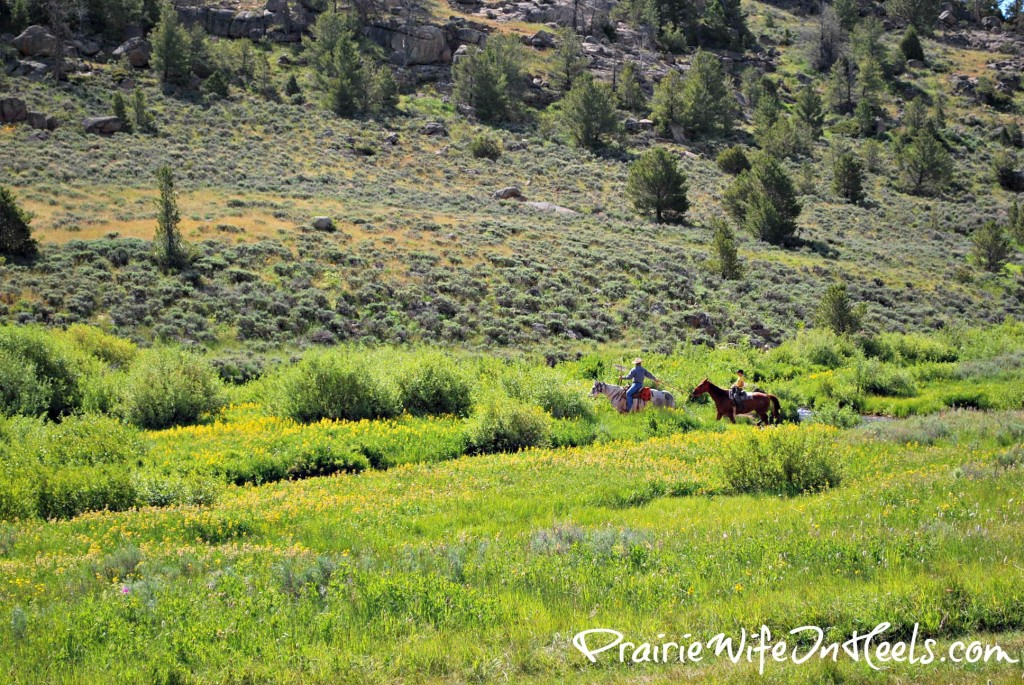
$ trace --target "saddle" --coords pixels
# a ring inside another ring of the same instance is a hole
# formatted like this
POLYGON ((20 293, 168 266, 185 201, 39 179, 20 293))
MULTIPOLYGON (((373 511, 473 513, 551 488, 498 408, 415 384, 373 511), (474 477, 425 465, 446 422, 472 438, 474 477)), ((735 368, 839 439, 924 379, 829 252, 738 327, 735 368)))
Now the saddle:
POLYGON ((637 393, 636 397, 640 400, 646 402, 650 402, 652 399, 652 392, 650 388, 644 387, 637 393))
POLYGON ((742 410, 744 402, 749 396, 745 391, 734 387, 730 389, 730 396, 738 410, 742 410))

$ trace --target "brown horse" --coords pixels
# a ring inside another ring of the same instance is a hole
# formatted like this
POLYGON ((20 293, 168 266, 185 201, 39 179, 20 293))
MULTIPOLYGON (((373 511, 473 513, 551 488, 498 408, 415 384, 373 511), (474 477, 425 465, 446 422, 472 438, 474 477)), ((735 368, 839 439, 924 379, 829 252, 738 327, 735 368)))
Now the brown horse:
POLYGON ((729 391, 715 385, 706 378, 691 392, 691 400, 705 393, 709 394, 716 405, 717 414, 716 421, 725 416, 734 424, 736 415, 755 414, 759 417, 759 425, 764 425, 768 423, 779 423, 781 419, 779 401, 777 397, 770 394, 758 392, 749 393, 742 403, 742 412, 737 409, 736 404, 730 396, 729 391), (768 413, 770 409, 771 413, 770 421, 768 413))

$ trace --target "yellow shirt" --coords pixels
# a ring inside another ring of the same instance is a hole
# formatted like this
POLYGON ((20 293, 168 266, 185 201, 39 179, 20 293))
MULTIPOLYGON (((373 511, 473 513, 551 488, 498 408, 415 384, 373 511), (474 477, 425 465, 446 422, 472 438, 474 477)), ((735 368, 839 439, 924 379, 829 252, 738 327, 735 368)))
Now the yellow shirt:
POLYGON ((743 389, 745 385, 745 382, 743 377, 739 377, 734 384, 734 387, 741 389, 743 389))

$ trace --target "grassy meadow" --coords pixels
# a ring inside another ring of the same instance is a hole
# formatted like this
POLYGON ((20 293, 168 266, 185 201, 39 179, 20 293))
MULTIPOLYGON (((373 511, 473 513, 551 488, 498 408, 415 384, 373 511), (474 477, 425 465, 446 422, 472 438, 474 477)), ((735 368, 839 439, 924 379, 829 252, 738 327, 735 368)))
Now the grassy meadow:
POLYGON ((6 400, 9 417, 1 423, 0 546, 1 674, 12 683, 675 682, 688 679, 728 682, 1013 682, 1022 668, 1006 664, 895 665, 882 673, 844 659, 803 664, 734 665, 723 658, 684 664, 591 664, 571 645, 574 633, 596 627, 616 629, 635 641, 756 631, 763 622, 778 632, 805 625, 820 626, 837 642, 886 620, 890 639, 909 639, 915 626, 942 649, 958 639, 996 643, 1017 658, 1024 649, 1023 416, 1020 386, 1024 325, 1010 321, 990 329, 964 329, 931 336, 891 334, 850 338, 809 330, 774 350, 694 348, 645 360, 676 392, 680 408, 621 417, 602 398, 587 397, 593 378, 613 381, 627 352, 601 347, 550 367, 539 354, 505 355, 399 348, 311 350, 240 384, 209 357, 170 348, 144 349, 81 325, 60 333, 25 327, 0 328, 0 357, 34 370, 6 400), (756 384, 779 394, 788 418, 801 406, 815 411, 811 420, 766 428, 715 423, 712 405, 686 396, 705 375, 724 385, 739 364, 756 384), (47 390, 58 386, 79 404, 52 408, 47 390), (861 414, 882 408, 910 418, 862 421, 861 414), (11 412, 15 400, 40 411, 11 412))

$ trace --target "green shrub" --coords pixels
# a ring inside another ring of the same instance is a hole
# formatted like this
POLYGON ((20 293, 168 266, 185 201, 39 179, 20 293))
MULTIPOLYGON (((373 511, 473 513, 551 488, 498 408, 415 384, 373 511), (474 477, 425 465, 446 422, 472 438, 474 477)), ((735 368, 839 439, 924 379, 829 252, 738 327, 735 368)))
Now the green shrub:
POLYGON ((49 408, 51 391, 48 380, 38 378, 35 365, 9 350, 0 348, 0 415, 22 414, 32 416, 46 413, 49 408))
POLYGON ((80 324, 74 324, 61 334, 72 342, 82 352, 114 367, 126 367, 133 361, 138 351, 136 345, 132 342, 109 334, 96 327, 80 324))
POLYGON ((0 397, 10 394, 5 400, 5 407, 20 406, 32 408, 32 414, 43 410, 53 420, 78 408, 81 400, 80 383, 83 370, 82 360, 76 358, 75 352, 45 329, 33 326, 8 326, 0 327, 0 360, 0 373, 10 374, 15 391, 0 391, 0 397), (32 370, 34 382, 28 382, 28 375, 13 368, 19 363, 32 370))
POLYGON ((484 158, 492 160, 496 160, 502 156, 502 149, 500 140, 493 136, 485 134, 476 135, 470 142, 469 149, 473 157, 478 158, 484 158))
POLYGON ((181 350, 168 348, 156 348, 141 353, 125 377, 118 408, 128 422, 145 429, 158 429, 194 423, 203 415, 219 408, 223 403, 221 387, 217 374, 210 364, 196 354, 181 350))
POLYGON ((80 467, 72 469, 40 470, 36 496, 36 511, 39 516, 46 519, 58 519, 71 518, 85 512, 102 510, 121 511, 137 506, 136 492, 130 471, 122 466, 103 465, 91 467, 80 467))
POLYGON ((468 415, 472 405, 471 393, 472 387, 469 377, 460 367, 456 360, 447 355, 436 353, 426 353, 417 356, 415 360, 404 367, 398 377, 399 396, 402 407, 412 415, 427 415, 450 414, 462 416, 468 415))
MULTIPOLYGON (((35 500, 30 478, 12 472, 11 468, 5 468, 4 478, 0 478, 0 521, 9 521, 34 517, 36 509, 35 500)), ((4 461, 0 454, 0 466, 7 466, 4 461)), ((1 451, 4 445, 0 445, 1 451)))
POLYGON ((139 506, 168 506, 173 504, 196 505, 207 506, 213 504, 223 489, 223 483, 215 478, 195 473, 185 474, 178 473, 167 475, 143 471, 135 475, 134 484, 139 506))
POLYGON ((545 446, 550 442, 551 418, 538 407, 529 405, 514 399, 496 394, 478 405, 468 428, 468 432, 471 448, 476 453, 512 452, 530 447, 545 446))
POLYGON ((769 493, 790 496, 819 491, 838 486, 842 479, 843 464, 831 430, 788 427, 771 429, 749 436, 726 453, 721 464, 723 475, 731 491, 738 493, 769 493))
POLYGON ((552 422, 550 439, 552 447, 577 447, 591 445, 597 439, 597 432, 595 424, 590 421, 578 419, 560 419, 552 422))
POLYGON ((369 468, 371 462, 353 447, 331 439, 327 434, 305 435, 300 439, 285 438, 269 449, 258 453, 238 452, 227 456, 224 465, 216 470, 229 482, 239 486, 248 483, 261 484, 283 480, 329 475, 338 472, 356 473, 369 468))
POLYGON ((147 452, 146 444, 137 430, 113 418, 99 415, 75 415, 65 418, 61 423, 49 423, 22 421, 10 430, 11 452, 24 458, 22 463, 38 463, 56 468, 133 463, 144 458, 147 452))
POLYGON ((950 362, 958 360, 958 352, 954 347, 936 337, 917 334, 884 333, 861 340, 861 346, 867 356, 876 357, 882 361, 896 363, 925 363, 950 362))
POLYGON ((854 368, 854 383, 864 393, 886 397, 913 397, 916 393, 916 388, 912 377, 907 371, 871 359, 858 361, 854 368))
POLYGON ((813 329, 799 332, 795 338, 787 341, 770 352, 767 357, 769 362, 784 362, 799 366, 811 365, 833 369, 846 365, 848 359, 856 355, 856 349, 851 341, 828 330, 813 329))
POLYGON ((716 163, 720 170, 726 173, 733 174, 738 174, 750 168, 750 162, 744 150, 741 146, 731 146, 721 151, 716 158, 716 163))
POLYGON ((942 402, 944 406, 956 409, 972 409, 983 410, 992 408, 992 402, 984 391, 965 388, 948 393, 942 397, 942 402))
POLYGON ((309 354, 297 364, 286 370, 279 379, 276 402, 276 411, 299 422, 311 422, 323 419, 339 419, 354 420, 395 417, 401 412, 400 399, 392 387, 378 378, 365 357, 347 349, 337 349, 309 354))
POLYGON ((538 371, 524 367, 517 367, 502 376, 502 387, 509 396, 522 402, 539 406, 556 419, 592 419, 594 415, 593 403, 589 399, 586 394, 554 377, 549 370, 538 371))
POLYGON ((840 405, 838 402, 823 402, 816 406, 815 410, 809 422, 831 426, 838 428, 851 428, 859 425, 862 421, 860 415, 849 406, 840 405))

